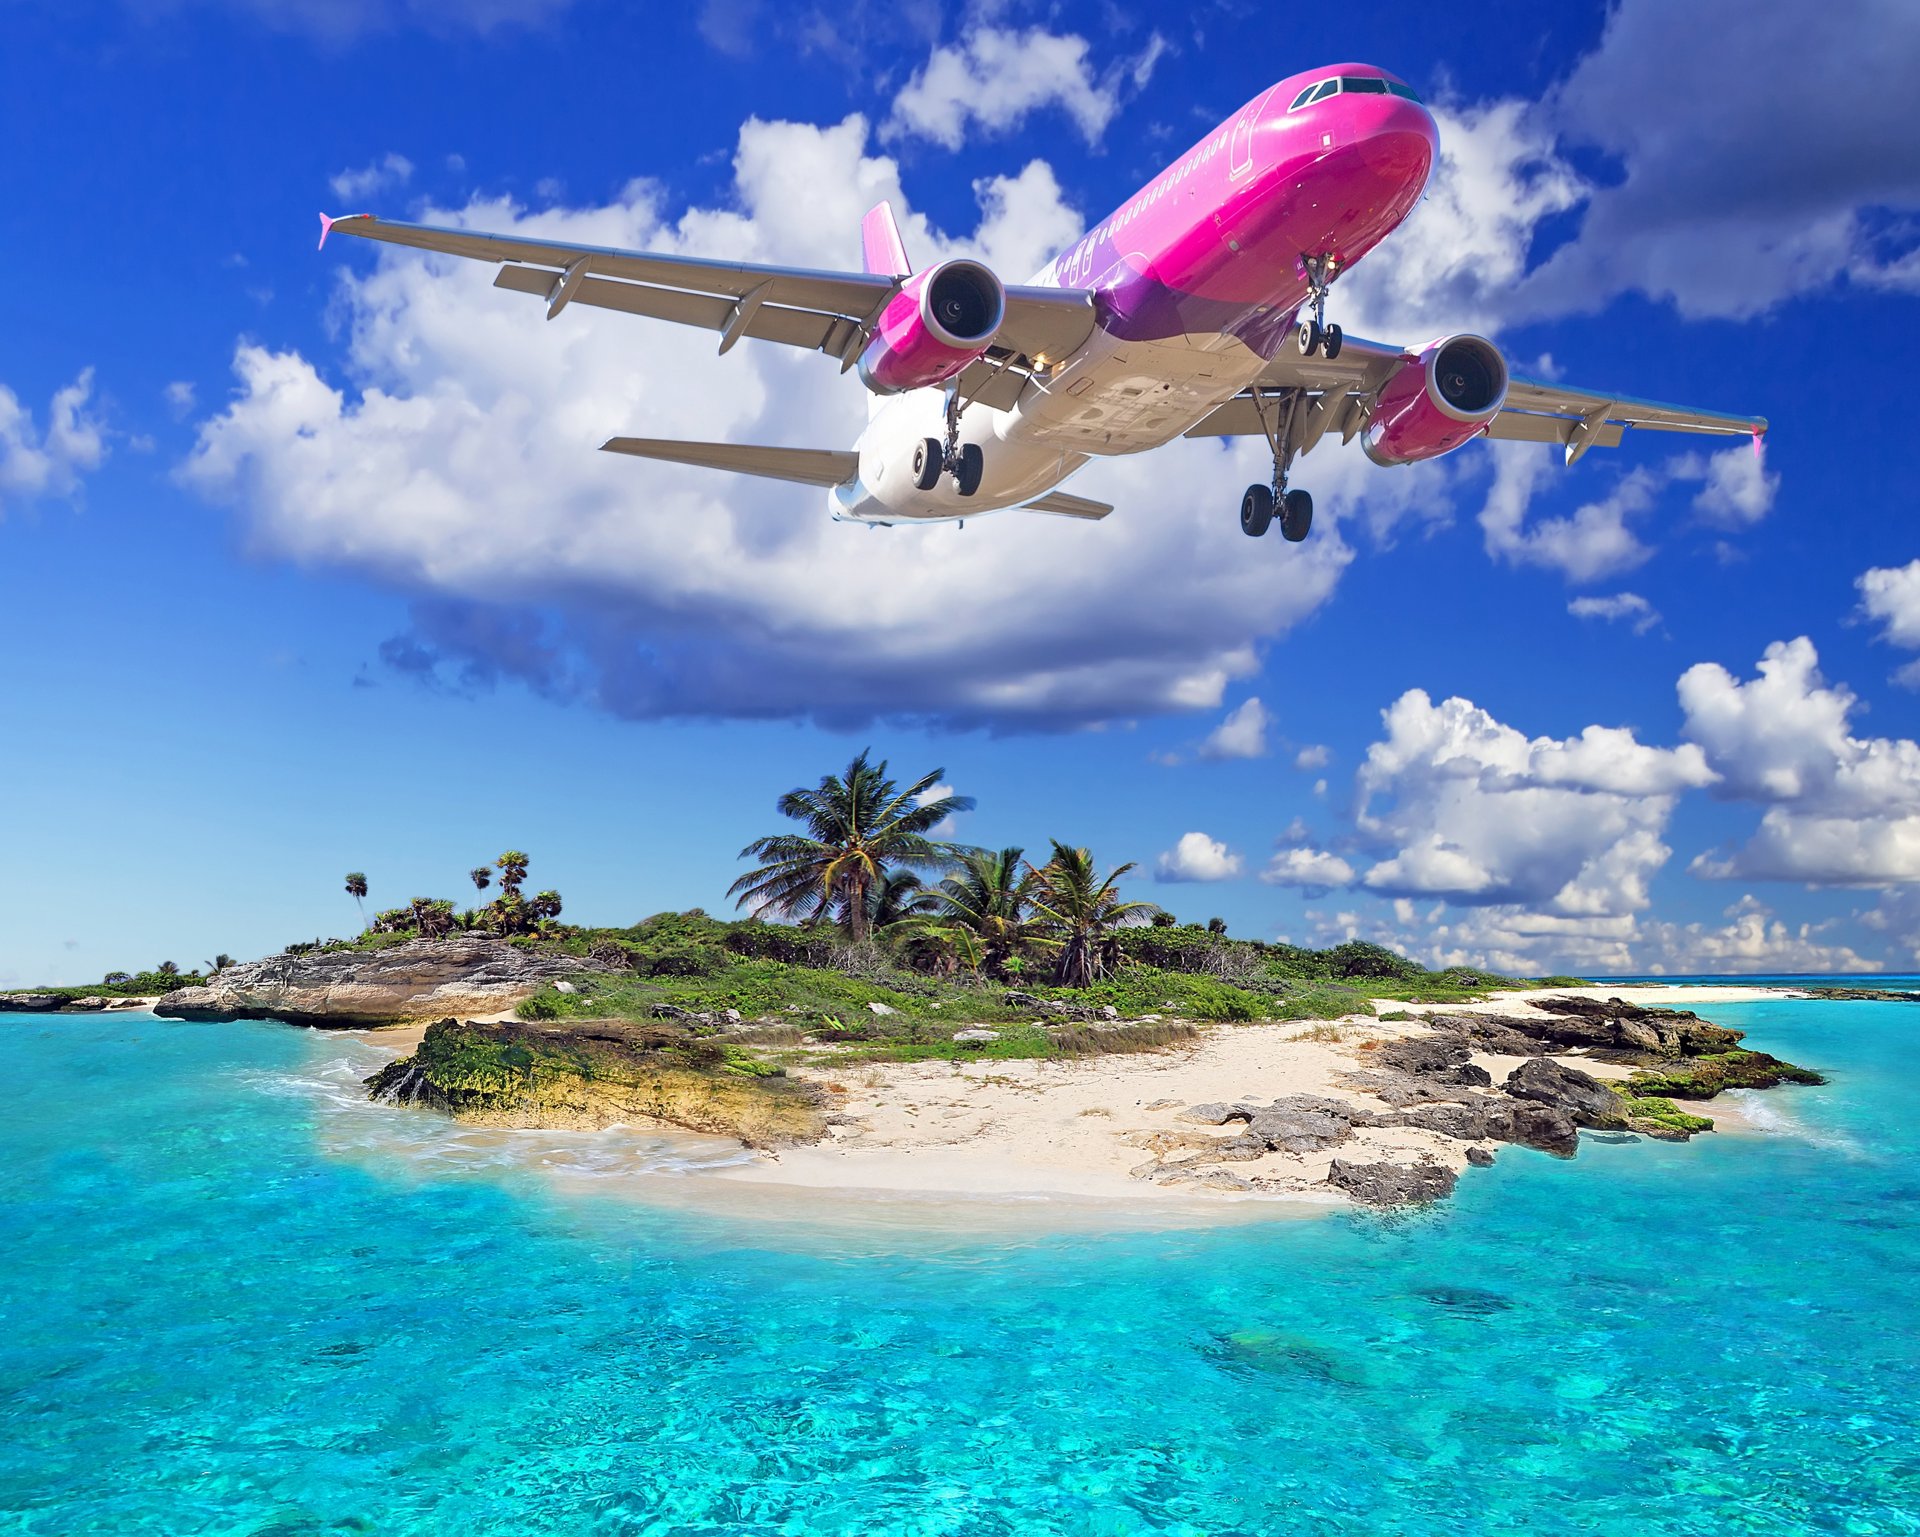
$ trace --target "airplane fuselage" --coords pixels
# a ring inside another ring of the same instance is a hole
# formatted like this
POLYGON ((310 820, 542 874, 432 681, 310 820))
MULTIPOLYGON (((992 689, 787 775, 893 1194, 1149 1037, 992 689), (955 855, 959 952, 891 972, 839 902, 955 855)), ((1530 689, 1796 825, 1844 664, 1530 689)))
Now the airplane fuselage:
POLYGON ((983 449, 984 475, 974 495, 962 496, 951 476, 924 491, 915 484, 913 457, 919 443, 945 433, 946 391, 920 389, 881 400, 857 444, 859 476, 827 494, 837 518, 880 523, 956 519, 1024 502, 1053 488, 1095 456, 1125 455, 1155 448, 1182 434, 1259 377, 1280 347, 1291 345, 1295 320, 1311 290, 1307 260, 1331 255, 1338 273, 1358 261, 1406 218, 1424 191, 1439 146, 1433 118, 1397 79, 1371 66, 1339 65, 1287 78, 1253 99, 1034 277, 1035 285, 1092 289, 1097 323, 1087 342, 1032 383, 1009 410, 969 404, 959 418, 959 441, 983 449), (1316 102, 1293 106, 1305 89, 1326 78, 1381 81, 1380 91, 1348 89, 1316 102))

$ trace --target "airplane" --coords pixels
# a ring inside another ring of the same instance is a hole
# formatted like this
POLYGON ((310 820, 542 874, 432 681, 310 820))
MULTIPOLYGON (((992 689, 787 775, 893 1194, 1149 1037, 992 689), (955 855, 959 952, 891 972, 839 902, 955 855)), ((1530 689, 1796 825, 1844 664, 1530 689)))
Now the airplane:
POLYGON ((635 252, 387 221, 368 214, 321 218, 321 247, 331 231, 499 264, 494 286, 545 299, 549 321, 577 303, 718 331, 721 355, 746 337, 817 350, 857 373, 870 393, 868 425, 850 449, 795 448, 611 437, 604 450, 822 487, 834 519, 882 525, 952 521, 1007 507, 1097 521, 1113 507, 1057 488, 1093 458, 1146 452, 1178 438, 1263 437, 1272 453, 1271 481, 1246 488, 1238 512, 1244 533, 1305 540, 1314 514, 1311 494, 1288 484, 1296 460, 1336 432, 1382 467, 1434 459, 1480 437, 1561 444, 1569 466, 1595 446, 1617 447, 1629 429, 1751 437, 1757 453, 1767 421, 1654 403, 1521 376, 1489 338, 1464 332, 1405 347, 1349 337, 1326 317, 1331 286, 1407 219, 1425 190, 1440 144, 1434 118, 1407 82, 1373 65, 1340 64, 1288 77, 1253 98, 1024 285, 1008 284, 981 262, 960 257, 914 273, 886 202, 862 221, 863 272, 840 273, 635 252))

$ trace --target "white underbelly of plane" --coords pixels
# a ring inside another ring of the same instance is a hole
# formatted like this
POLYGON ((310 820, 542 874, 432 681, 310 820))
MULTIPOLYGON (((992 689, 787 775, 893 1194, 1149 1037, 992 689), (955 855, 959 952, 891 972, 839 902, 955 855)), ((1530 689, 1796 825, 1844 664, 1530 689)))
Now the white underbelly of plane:
POLYGON ((980 446, 985 470, 975 495, 962 497, 951 477, 943 475, 930 491, 915 485, 913 461, 920 442, 943 437, 945 395, 938 389, 916 391, 891 399, 877 411, 856 445, 861 469, 855 482, 829 491, 829 510, 839 519, 881 523, 959 519, 1025 503, 1057 486, 1092 457, 1126 455, 1157 447, 1182 434, 1257 377, 1265 363, 1236 340, 1213 335, 1148 343, 1124 342, 1097 331, 1085 348, 1041 389, 1029 389, 1012 411, 974 405, 962 413, 958 442, 980 446))

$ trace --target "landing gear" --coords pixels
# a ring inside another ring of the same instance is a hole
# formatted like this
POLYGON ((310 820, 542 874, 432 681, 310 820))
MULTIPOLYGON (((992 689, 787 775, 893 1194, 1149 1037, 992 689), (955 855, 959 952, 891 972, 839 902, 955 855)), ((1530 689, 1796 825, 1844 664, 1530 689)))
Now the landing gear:
POLYGON ((944 457, 940 440, 933 438, 924 438, 916 445, 912 460, 912 476, 915 487, 923 492, 935 489, 942 471, 944 457))
POLYGON ((961 497, 971 497, 978 491, 984 472, 984 456, 982 448, 976 444, 968 444, 960 449, 957 464, 953 471, 957 489, 961 497))
POLYGON ((1313 508, 1311 495, 1303 490, 1289 490, 1284 494, 1280 525, 1284 540, 1297 543, 1306 539, 1311 527, 1313 508))
POLYGON ((1240 513, 1240 523, 1243 533, 1251 537, 1260 537, 1266 534, 1273 518, 1275 502, 1272 490, 1265 484, 1255 484, 1248 487, 1243 497, 1240 513))
POLYGON ((964 406, 955 387, 947 391, 944 439, 928 437, 916 443, 911 463, 912 482, 919 491, 935 490, 942 474, 952 475, 959 496, 972 497, 978 490, 984 474, 984 452, 978 444, 959 444, 960 417, 964 406))
POLYGON ((1278 413, 1278 421, 1268 418, 1268 400, 1255 388, 1251 400, 1274 455, 1272 484, 1248 486, 1241 503, 1240 520, 1242 531, 1252 538, 1265 535, 1277 515, 1284 540, 1297 543, 1305 539, 1310 531, 1313 510, 1312 497, 1305 491, 1288 489, 1288 472, 1299 446, 1296 431, 1304 403, 1303 391, 1290 391, 1284 402, 1272 402, 1278 413))
POLYGON ((1298 335, 1299 351, 1304 358, 1322 354, 1330 361, 1339 356, 1343 343, 1343 331, 1338 325, 1328 325, 1324 319, 1328 291, 1338 272, 1339 260, 1330 255, 1303 258, 1303 265, 1309 284, 1309 295, 1312 308, 1312 319, 1301 324, 1298 335))

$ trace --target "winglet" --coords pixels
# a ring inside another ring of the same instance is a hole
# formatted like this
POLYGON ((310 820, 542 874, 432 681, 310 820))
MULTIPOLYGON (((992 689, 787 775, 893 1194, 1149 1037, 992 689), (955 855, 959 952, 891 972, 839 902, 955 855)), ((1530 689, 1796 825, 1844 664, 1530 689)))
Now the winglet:
POLYGON ((318 249, 323 249, 328 236, 336 225, 351 219, 372 218, 373 216, 365 213, 331 217, 322 212, 318 215, 321 228, 318 249))
POLYGON ((883 200, 867 213, 862 222, 863 270, 869 274, 899 278, 911 275, 912 269, 889 204, 883 200))

